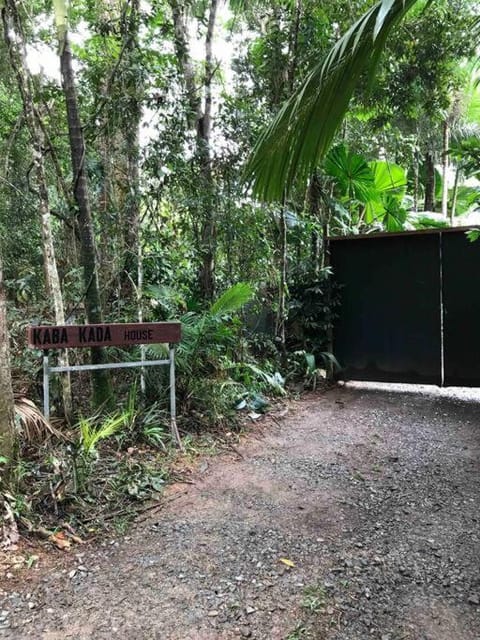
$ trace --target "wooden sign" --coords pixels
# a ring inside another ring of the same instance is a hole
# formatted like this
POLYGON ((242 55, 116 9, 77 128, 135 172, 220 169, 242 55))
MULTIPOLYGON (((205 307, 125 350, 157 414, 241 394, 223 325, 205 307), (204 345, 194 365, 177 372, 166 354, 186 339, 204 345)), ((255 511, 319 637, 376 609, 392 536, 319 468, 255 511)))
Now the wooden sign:
POLYGON ((118 323, 102 324, 69 325, 61 326, 29 326, 28 331, 28 346, 35 349, 58 349, 78 347, 111 346, 125 346, 139 344, 166 343, 178 343, 181 338, 181 324, 177 322, 160 322, 156 323, 138 323, 122 324, 118 323))

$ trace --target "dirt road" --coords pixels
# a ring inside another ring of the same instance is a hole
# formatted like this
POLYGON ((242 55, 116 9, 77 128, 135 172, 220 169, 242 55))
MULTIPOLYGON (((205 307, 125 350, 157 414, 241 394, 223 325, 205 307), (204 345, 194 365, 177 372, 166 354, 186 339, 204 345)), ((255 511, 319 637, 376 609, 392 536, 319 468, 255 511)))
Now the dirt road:
POLYGON ((480 640, 480 401, 442 395, 438 390, 411 393, 349 387, 341 388, 294 403, 289 415, 280 425, 271 424, 263 436, 252 434, 240 448, 240 456, 213 458, 201 464, 193 485, 172 488, 165 508, 134 528, 124 539, 72 553, 70 563, 27 572, 24 584, 12 591, 11 581, 0 582, 0 638, 104 640, 208 640, 242 638, 280 640, 309 638, 331 640, 480 640))

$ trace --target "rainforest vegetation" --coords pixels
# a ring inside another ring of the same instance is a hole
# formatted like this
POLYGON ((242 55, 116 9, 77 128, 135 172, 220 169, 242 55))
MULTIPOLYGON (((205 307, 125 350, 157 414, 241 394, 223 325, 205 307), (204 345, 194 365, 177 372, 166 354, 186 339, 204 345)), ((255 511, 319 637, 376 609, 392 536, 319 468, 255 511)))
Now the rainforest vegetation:
MULTIPOLYGON (((463 225, 480 203, 480 97, 477 66, 478 22, 474 0, 382 0, 279 0, 244 2, 153 0, 35 0, 31 2, 0 0, 2 35, 0 45, 0 491, 6 519, 5 534, 12 535, 13 522, 38 531, 53 517, 81 526, 107 513, 130 513, 137 501, 160 492, 177 454, 169 430, 169 377, 166 369, 81 372, 52 378, 50 422, 42 414, 42 352, 27 347, 28 326, 179 320, 183 329, 176 359, 178 426, 185 455, 232 443, 245 420, 256 420, 276 397, 318 385, 338 367, 330 343, 332 320, 342 310, 328 258, 328 236, 463 225)), ((52 352, 49 357, 59 365, 114 362, 165 357, 165 344, 142 348, 76 349, 52 352)))

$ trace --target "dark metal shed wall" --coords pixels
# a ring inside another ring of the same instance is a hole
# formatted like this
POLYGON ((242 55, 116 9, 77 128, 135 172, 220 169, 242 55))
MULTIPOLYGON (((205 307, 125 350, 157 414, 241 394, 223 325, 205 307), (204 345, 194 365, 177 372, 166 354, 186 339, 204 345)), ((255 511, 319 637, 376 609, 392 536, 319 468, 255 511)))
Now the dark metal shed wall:
POLYGON ((453 229, 332 239, 330 246, 335 280, 342 285, 342 304, 339 318, 334 327, 334 353, 345 368, 344 375, 348 379, 472 386, 480 386, 480 243, 472 243, 466 238, 465 229, 453 229), (442 348, 445 354, 442 372, 442 348))
POLYGON ((444 313, 444 366, 445 376, 444 385, 449 386, 480 386, 480 241, 472 242, 463 234, 442 234, 443 295, 444 313))

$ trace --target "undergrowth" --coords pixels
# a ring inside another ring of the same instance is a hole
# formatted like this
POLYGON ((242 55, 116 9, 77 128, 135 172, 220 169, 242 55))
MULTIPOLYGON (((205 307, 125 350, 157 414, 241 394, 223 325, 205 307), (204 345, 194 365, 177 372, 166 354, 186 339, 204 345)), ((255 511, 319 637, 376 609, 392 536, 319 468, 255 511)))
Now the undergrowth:
MULTIPOLYGON (((53 533, 67 524, 68 531, 73 530, 83 537, 107 530, 117 530, 120 521, 125 527, 139 512, 158 502, 167 484, 173 481, 188 481, 190 470, 198 456, 211 454, 227 443, 209 434, 197 435, 191 434, 183 438, 184 452, 178 451, 163 421, 163 411, 158 414, 159 420, 156 425, 152 419, 153 407, 137 411, 134 417, 127 411, 106 418, 84 419, 62 438, 52 438, 41 444, 29 444, 28 451, 24 451, 11 471, 10 484, 4 495, 9 511, 23 530, 44 535, 46 531, 53 533)), ((230 431, 229 437, 236 442, 237 436, 230 431)))
MULTIPOLYGON (((143 396, 124 372, 119 373, 116 382, 117 395, 124 398, 123 407, 111 415, 80 416, 72 427, 48 424, 34 405, 23 402, 20 418, 22 451, 12 470, 8 489, 4 489, 4 499, 10 516, 24 528, 33 532, 55 532, 59 526, 86 536, 107 529, 124 529, 138 512, 158 500, 166 485, 173 480, 188 480, 188 470, 198 455, 212 453, 221 448, 234 446, 245 423, 257 420, 267 411, 271 402, 286 396, 288 384, 300 381, 304 387, 314 388, 336 361, 326 352, 319 352, 320 360, 304 348, 290 353, 287 358, 274 356, 278 352, 271 336, 249 337, 238 314, 254 295, 249 284, 241 283, 229 289, 205 310, 191 309, 181 315, 182 339, 176 350, 176 389, 179 427, 184 450, 180 453, 171 437, 169 427, 169 384, 167 367, 146 371, 146 391, 143 396)), ((189 303, 175 294, 169 307, 169 290, 157 288, 150 291, 154 321, 179 316, 180 309, 189 309, 189 303)), ((154 358, 166 356, 166 345, 149 345, 148 351, 154 358)), ((115 353, 118 358, 138 358, 138 351, 115 353)))

